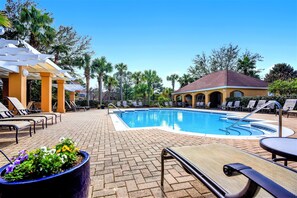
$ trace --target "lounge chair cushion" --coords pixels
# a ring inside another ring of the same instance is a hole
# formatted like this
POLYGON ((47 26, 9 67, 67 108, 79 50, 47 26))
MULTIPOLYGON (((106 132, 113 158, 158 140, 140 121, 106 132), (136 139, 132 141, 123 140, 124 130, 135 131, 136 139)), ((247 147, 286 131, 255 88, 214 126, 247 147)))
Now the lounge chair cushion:
MULTIPOLYGON (((293 193, 297 194, 297 190, 296 186, 297 182, 297 173, 294 172, 288 169, 284 168, 269 161, 247 153, 235 148, 226 145, 216 144, 207 145, 184 147, 174 147, 170 149, 179 155, 195 166, 197 170, 198 170, 208 177, 228 192, 232 194, 237 193, 242 189, 243 189, 248 180, 245 176, 241 175, 233 177, 228 177, 224 174, 223 169, 223 165, 233 163, 241 163, 252 168, 280 185, 288 190, 293 193)), ((269 193, 262 189, 260 189, 258 196, 270 197, 269 193)))

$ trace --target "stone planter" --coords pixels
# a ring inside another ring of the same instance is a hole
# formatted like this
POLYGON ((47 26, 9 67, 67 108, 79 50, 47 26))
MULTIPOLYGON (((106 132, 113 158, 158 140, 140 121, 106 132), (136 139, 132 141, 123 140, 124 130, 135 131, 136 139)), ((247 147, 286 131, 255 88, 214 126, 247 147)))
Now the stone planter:
MULTIPOLYGON (((90 182, 90 169, 89 154, 81 150, 80 153, 83 157, 83 161, 78 165, 64 172, 46 177, 38 179, 25 181, 9 182, 0 177, 0 198, 17 197, 37 197, 52 197, 59 198, 57 197, 66 198, 87 198, 88 194, 88 190, 90 182)), ((3 175, 5 171, 5 168, 10 164, 8 164, 0 168, 1 175, 3 175)))

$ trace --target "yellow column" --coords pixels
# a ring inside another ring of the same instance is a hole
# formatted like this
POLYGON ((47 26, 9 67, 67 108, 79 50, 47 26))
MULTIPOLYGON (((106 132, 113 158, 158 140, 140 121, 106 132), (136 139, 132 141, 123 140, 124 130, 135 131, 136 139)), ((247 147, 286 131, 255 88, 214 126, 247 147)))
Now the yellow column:
POLYGON ((70 101, 76 102, 75 101, 75 92, 70 92, 70 101))
POLYGON ((205 94, 205 102, 204 100, 206 106, 208 103, 209 101, 210 103, 210 94, 207 92, 203 93, 205 94))
MULTIPOLYGON (((8 91, 8 96, 12 97, 16 97, 23 105, 25 108, 27 105, 26 97, 27 87, 27 82, 26 84, 27 77, 23 75, 23 72, 26 67, 24 66, 20 66, 19 69, 19 73, 9 73, 9 77, 8 82, 9 82, 8 91)), ((9 108, 11 109, 14 107, 10 104, 9 103, 9 108)))
POLYGON ((196 96, 195 98, 196 94, 197 93, 190 94, 192 95, 192 108, 195 108, 196 106, 196 96))
POLYGON ((52 74, 48 72, 42 72, 40 73, 41 79, 41 110, 45 112, 52 112, 52 74))
POLYGON ((220 102, 226 102, 226 98, 229 97, 230 92, 229 94, 228 91, 229 90, 223 89, 223 90, 222 94, 223 92, 222 97, 222 101, 220 102))
POLYGON ((57 80, 58 89, 57 90, 57 112, 64 113, 66 112, 65 107, 65 93, 64 82, 66 81, 62 80, 57 80))

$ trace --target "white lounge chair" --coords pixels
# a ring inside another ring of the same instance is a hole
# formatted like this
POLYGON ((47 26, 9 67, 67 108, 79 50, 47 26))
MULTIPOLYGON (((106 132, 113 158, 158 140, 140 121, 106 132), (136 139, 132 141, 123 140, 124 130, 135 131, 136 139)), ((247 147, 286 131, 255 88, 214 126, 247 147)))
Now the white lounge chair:
POLYGON ((266 100, 259 100, 255 108, 252 109, 255 110, 262 107, 266 102, 266 100))
POLYGON ((231 111, 232 110, 236 110, 241 108, 240 105, 240 101, 235 101, 233 106, 229 107, 231 111))
POLYGON ((143 105, 142 101, 139 101, 138 104, 139 107, 143 107, 143 105))
POLYGON ((124 101, 122 102, 123 106, 124 107, 126 108, 130 106, 127 105, 127 101, 124 101))
POLYGON ((246 111, 244 110, 250 111, 254 108, 256 101, 257 100, 250 100, 247 106, 246 107, 242 107, 242 111, 246 111))
MULTIPOLYGON (((293 110, 296 104, 297 100, 297 99, 286 99, 284 106, 283 104, 282 113, 284 114, 291 110, 293 110)), ((276 111, 276 114, 278 114, 279 110, 278 108, 276 111)))
POLYGON ((135 107, 139 107, 139 104, 138 106, 136 101, 132 101, 132 106, 135 107))

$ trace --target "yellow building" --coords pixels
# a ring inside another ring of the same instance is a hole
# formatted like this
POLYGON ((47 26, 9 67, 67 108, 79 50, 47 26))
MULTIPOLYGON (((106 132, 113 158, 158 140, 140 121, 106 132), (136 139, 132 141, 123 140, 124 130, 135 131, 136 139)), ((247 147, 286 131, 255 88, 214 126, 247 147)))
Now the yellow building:
POLYGON ((196 102, 203 102, 206 104, 211 101, 210 107, 216 107, 227 100, 225 99, 229 97, 256 96, 268 96, 268 86, 267 82, 248 76, 232 71, 223 70, 221 71, 215 72, 205 76, 179 89, 173 93, 174 102, 182 102, 182 104, 188 104, 189 106, 196 107, 196 102))

